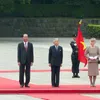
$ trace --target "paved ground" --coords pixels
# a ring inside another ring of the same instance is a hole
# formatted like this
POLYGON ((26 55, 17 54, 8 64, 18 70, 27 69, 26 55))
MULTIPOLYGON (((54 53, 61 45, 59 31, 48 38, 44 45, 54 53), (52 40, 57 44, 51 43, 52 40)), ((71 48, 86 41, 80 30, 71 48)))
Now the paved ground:
MULTIPOLYGON (((12 38, 14 39, 9 39, 5 41, 4 39, 0 39, 0 70, 18 70, 19 68, 17 64, 17 47, 18 43, 22 40, 18 39, 16 39, 12 38)), ((45 70, 45 69, 49 70, 51 68, 49 67, 48 66, 48 50, 50 45, 52 45, 53 38, 35 38, 36 39, 32 38, 30 40, 33 44, 34 45, 35 61, 33 66, 32 67, 33 70, 45 70)), ((72 79, 72 74, 69 70, 68 72, 61 72, 61 75, 60 84, 84 84, 89 84, 88 76, 87 75, 87 71, 81 72, 80 73, 81 78, 79 79, 72 79)), ((70 57, 71 53, 71 49, 69 43, 70 45, 71 38, 60 38, 60 43, 63 47, 64 49, 64 58, 63 65, 62 69, 71 69, 71 62, 70 57)), ((50 72, 44 72, 40 71, 42 72, 32 72, 31 75, 31 83, 36 84, 50 84, 50 72)), ((27 100, 25 99, 34 100, 39 100, 41 99, 34 98, 27 96, 23 95, 19 95, 15 94, 17 95, 0 95, 0 98, 2 98, 2 100, 10 100, 11 98, 15 98, 15 100, 27 100)), ((18 80, 18 73, 0 73, 0 77, 8 78, 9 79, 18 80)), ((92 95, 88 94, 82 94, 86 96, 91 96, 95 98, 100 98, 99 94, 95 95, 97 94, 92 95)), ((96 83, 96 84, 100 84, 100 76, 98 76, 96 83)), ((89 45, 89 40, 85 40, 86 46, 89 45)), ((97 44, 99 47, 100 42, 98 39, 97 44)), ((83 64, 81 64, 80 67, 86 69, 83 66, 83 64)))
POLYGON ((0 95, 0 98, 3 100, 13 100, 11 99, 18 100, 42 100, 38 98, 34 98, 30 96, 23 95, 19 95, 15 94, 17 95, 0 95))

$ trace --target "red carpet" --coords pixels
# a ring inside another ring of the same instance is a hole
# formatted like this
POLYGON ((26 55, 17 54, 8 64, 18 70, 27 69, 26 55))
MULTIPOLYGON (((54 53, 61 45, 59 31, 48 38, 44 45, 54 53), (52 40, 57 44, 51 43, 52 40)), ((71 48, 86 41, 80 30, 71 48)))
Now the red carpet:
POLYGON ((91 87, 88 85, 62 85, 58 88, 53 88, 49 85, 36 85, 30 84, 31 88, 20 88, 19 85, 18 81, 8 79, 4 78, 0 78, 0 93, 4 93, 4 94, 8 93, 6 94, 10 93, 14 94, 15 92, 15 94, 18 93, 100 93, 100 85, 99 85, 95 87, 91 87))
POLYGON ((28 94, 28 95, 33 97, 38 98, 45 100, 100 100, 100 99, 90 97, 81 95, 82 94, 28 94))
MULTIPOLYGON (((19 70, 0 70, 0 73, 15 73, 19 72, 19 70)), ((51 72, 51 70, 31 70, 31 72, 51 72)), ((61 69, 61 72, 71 72, 71 69, 61 69)), ((80 69, 80 71, 88 71, 88 69, 80 69)), ((99 70, 100 72, 100 69, 99 70)))
POLYGON ((4 78, 0 78, 0 94, 17 94, 21 93, 22 94, 24 93, 29 96, 37 98, 41 98, 43 100, 100 100, 100 99, 93 98, 91 97, 85 96, 78 94, 75 93, 100 93, 100 86, 94 87, 96 88, 91 88, 90 86, 86 85, 62 85, 58 88, 52 88, 51 86, 47 85, 35 85, 31 84, 30 86, 32 87, 28 89, 29 88, 20 88, 19 86, 19 82, 17 81, 4 78), (65 94, 66 93, 68 94, 65 94), (70 93, 72 94, 69 94, 70 93), (73 94, 74 93, 76 94, 73 94))

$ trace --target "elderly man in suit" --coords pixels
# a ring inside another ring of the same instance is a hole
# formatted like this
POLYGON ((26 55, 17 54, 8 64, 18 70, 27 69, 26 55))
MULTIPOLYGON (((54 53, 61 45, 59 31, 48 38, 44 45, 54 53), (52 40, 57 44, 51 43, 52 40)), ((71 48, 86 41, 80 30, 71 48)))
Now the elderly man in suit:
POLYGON ((18 58, 19 72, 19 79, 20 87, 23 87, 25 84, 25 87, 29 87, 29 85, 28 85, 30 81, 30 66, 32 66, 33 62, 33 47, 32 42, 31 44, 28 40, 28 34, 24 34, 23 37, 23 42, 19 43, 18 46, 18 58), (24 84, 24 81, 24 73, 25 71, 26 80, 24 84))
POLYGON ((59 83, 60 69, 61 65, 62 67, 63 55, 63 49, 60 45, 59 47, 59 41, 57 37, 56 39, 54 39, 53 43, 55 44, 49 48, 49 58, 48 56, 49 60, 49 65, 51 68, 51 78, 52 86, 55 87, 59 87, 59 83))

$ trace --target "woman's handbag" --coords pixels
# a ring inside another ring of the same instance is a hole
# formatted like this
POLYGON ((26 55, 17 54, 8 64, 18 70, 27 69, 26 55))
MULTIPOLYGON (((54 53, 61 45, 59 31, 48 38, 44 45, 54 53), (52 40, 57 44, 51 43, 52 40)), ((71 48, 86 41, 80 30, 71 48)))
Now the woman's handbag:
POLYGON ((100 60, 98 60, 98 64, 100 64, 100 60))

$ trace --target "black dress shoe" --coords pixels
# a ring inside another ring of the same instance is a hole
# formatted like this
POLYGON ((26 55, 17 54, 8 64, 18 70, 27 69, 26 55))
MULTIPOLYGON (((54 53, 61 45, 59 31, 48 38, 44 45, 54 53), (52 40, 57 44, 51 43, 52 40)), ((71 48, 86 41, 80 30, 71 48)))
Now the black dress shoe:
POLYGON ((80 78, 81 77, 77 75, 76 78, 80 78))
POLYGON ((77 77, 73 75, 72 78, 73 78, 77 77))
POLYGON ((59 87, 59 85, 57 85, 54 87, 59 87))
POLYGON ((24 86, 25 85, 20 85, 20 88, 23 88, 24 86))
POLYGON ((26 85, 25 86, 25 87, 30 88, 30 86, 26 85))
POLYGON ((56 84, 52 84, 52 87, 56 87, 56 84))

